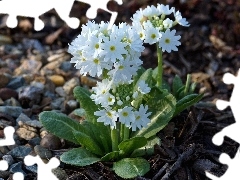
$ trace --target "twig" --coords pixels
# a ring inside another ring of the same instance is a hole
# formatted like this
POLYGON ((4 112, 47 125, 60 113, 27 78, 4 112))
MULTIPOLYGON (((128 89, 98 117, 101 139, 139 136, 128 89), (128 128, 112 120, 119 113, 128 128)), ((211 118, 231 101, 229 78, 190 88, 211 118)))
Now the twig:
POLYGON ((169 171, 168 169, 166 173, 162 178, 162 180, 168 180, 171 175, 179 168, 180 168, 181 165, 183 161, 185 161, 187 159, 193 154, 196 147, 195 143, 194 145, 193 143, 192 146, 186 151, 181 154, 183 155, 180 155, 176 162, 169 168, 169 171))
POLYGON ((170 164, 166 163, 158 172, 152 179, 152 180, 156 180, 159 179, 159 178, 168 166, 170 164))

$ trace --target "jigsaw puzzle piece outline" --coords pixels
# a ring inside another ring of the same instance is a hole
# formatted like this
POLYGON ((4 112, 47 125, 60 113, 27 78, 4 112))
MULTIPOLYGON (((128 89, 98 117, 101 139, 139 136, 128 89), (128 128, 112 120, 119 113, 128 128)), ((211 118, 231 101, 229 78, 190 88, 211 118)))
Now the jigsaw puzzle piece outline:
POLYGON ((14 145, 15 143, 15 141, 13 137, 15 130, 12 126, 8 126, 4 128, 4 134, 5 138, 4 139, 0 139, 0 146, 5 146, 14 145))
POLYGON ((52 169, 53 169, 57 168, 60 164, 60 161, 55 157, 51 158, 46 165, 39 156, 40 155, 35 156, 27 155, 24 159, 24 161, 25 165, 30 166, 37 164, 38 168, 37 172, 38 180, 46 180, 46 178, 53 180, 58 180, 58 178, 52 173, 52 169))

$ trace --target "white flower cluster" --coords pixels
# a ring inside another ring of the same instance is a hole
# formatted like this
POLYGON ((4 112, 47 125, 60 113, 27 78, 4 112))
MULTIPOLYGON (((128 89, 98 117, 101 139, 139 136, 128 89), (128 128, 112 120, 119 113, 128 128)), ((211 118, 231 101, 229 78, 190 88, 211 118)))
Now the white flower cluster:
POLYGON ((113 25, 112 29, 108 29, 109 24, 102 22, 99 24, 89 21, 86 25, 82 27, 82 31, 80 35, 72 42, 69 48, 68 52, 72 54, 73 58, 71 59, 71 63, 76 63, 75 67, 80 70, 80 74, 85 75, 88 73, 91 77, 100 76, 105 72, 103 71, 107 72, 106 75, 110 76, 114 83, 118 84, 121 83, 126 83, 130 81, 133 75, 135 75, 138 69, 142 62, 139 58, 144 48, 142 45, 142 41, 139 38, 135 30, 131 26, 124 23, 120 24, 119 26, 113 25))
POLYGON ((103 22, 99 24, 89 21, 86 25, 82 27, 82 32, 69 46, 68 52, 72 54, 73 56, 70 62, 75 63, 75 67, 80 70, 80 74, 83 75, 89 74, 91 76, 102 76, 103 78, 102 82, 98 82, 96 87, 92 87, 93 93, 90 97, 99 106, 99 110, 93 114, 100 117, 96 121, 102 122, 106 125, 110 125, 111 129, 116 128, 116 122, 120 122, 134 131, 138 128, 146 127, 150 120, 148 117, 151 113, 147 111, 149 106, 140 105, 137 111, 131 104, 132 101, 138 97, 139 93, 145 94, 150 92, 150 87, 144 82, 140 80, 138 90, 132 94, 128 91, 126 96, 118 94, 118 87, 125 85, 133 86, 133 82, 132 77, 137 74, 137 71, 143 63, 140 59, 141 52, 144 50, 143 43, 135 29, 125 23, 121 23, 119 26, 113 25, 112 29, 108 29, 109 25, 103 22))
MULTIPOLYGON (((102 122, 106 125, 110 125, 111 129, 116 128, 116 121, 120 122, 127 127, 132 129, 132 131, 136 131, 137 128, 142 130, 142 127, 146 127, 150 120, 148 117, 152 112, 147 112, 148 107, 141 104, 138 110, 131 106, 132 102, 137 99, 140 93, 145 94, 149 93, 151 89, 144 81, 139 81, 138 86, 138 90, 133 93, 126 94, 121 96, 119 96, 117 87, 113 86, 112 80, 110 81, 107 79, 103 79, 102 82, 98 82, 96 87, 92 88, 94 93, 90 96, 95 102, 95 103, 101 106, 100 110, 95 112, 94 115, 99 116, 97 120, 98 122, 102 122)), ((130 86, 133 84, 129 84, 130 86)))
POLYGON ((167 51, 169 54, 173 49, 173 51, 177 51, 178 50, 176 46, 180 45, 179 39, 182 37, 178 35, 176 37, 176 30, 170 30, 172 27, 178 24, 184 26, 189 26, 189 25, 185 18, 182 18, 181 12, 177 11, 176 13, 175 8, 172 7, 170 10, 169 5, 158 4, 157 7, 153 6, 148 6, 143 10, 141 9, 136 12, 131 19, 133 20, 132 24, 138 33, 141 39, 146 43, 153 44, 158 43, 159 47, 160 48, 161 48, 163 52, 167 51), (166 18, 166 16, 171 14, 173 13, 175 19, 174 21, 168 18, 166 18))

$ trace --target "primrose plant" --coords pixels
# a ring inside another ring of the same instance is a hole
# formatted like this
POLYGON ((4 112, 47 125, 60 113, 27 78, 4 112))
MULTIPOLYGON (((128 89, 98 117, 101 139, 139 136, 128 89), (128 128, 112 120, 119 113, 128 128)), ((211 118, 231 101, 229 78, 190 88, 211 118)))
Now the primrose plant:
POLYGON ((172 28, 178 24, 185 26, 189 26, 188 22, 182 17, 180 12, 168 6, 158 4, 157 7, 153 6, 148 6, 145 10, 140 9, 132 16, 132 26, 122 22, 118 26, 114 25, 109 29, 109 24, 102 22, 99 24, 90 21, 82 27, 82 33, 69 45, 69 51, 73 56, 70 63, 75 63, 75 67, 79 70, 81 75, 89 75, 93 77, 98 77, 101 79, 91 91, 79 86, 74 88, 74 95, 80 104, 81 108, 74 110, 76 114, 85 118, 83 122, 79 123, 62 114, 54 112, 42 112, 39 117, 41 122, 48 131, 58 136, 74 143, 79 146, 68 151, 62 154, 60 158, 62 162, 69 164, 80 166, 84 166, 92 164, 99 161, 109 161, 113 162, 113 169, 119 177, 128 178, 132 178, 146 174, 150 169, 150 164, 144 157, 154 153, 154 146, 160 143, 160 139, 156 134, 165 127, 172 118, 181 112, 200 100, 203 96, 194 93, 195 84, 190 82, 190 76, 188 75, 185 85, 178 76, 175 77, 172 84, 163 83, 162 52, 169 52, 178 50, 180 36, 176 35, 176 31, 172 28), (158 57, 158 66, 154 69, 145 69, 141 66, 143 63, 140 57, 144 49, 143 43, 156 44, 158 57), (173 13, 175 19, 171 20, 167 16, 173 13))

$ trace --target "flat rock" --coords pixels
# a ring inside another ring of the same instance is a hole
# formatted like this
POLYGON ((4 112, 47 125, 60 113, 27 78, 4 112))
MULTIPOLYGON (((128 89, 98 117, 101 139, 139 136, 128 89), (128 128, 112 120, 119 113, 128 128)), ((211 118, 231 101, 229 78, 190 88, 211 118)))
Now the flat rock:
POLYGON ((24 146, 18 146, 16 147, 7 153, 8 154, 15 158, 23 158, 29 154, 32 150, 30 147, 24 146))
POLYGON ((52 152, 49 150, 45 148, 40 145, 36 145, 34 148, 35 153, 40 156, 41 159, 50 159, 54 156, 52 156, 52 152))
POLYGON ((16 118, 19 117, 20 113, 21 114, 23 110, 21 107, 17 106, 0 106, 0 112, 11 116, 16 118))
POLYGON ((21 138, 27 140, 29 140, 38 136, 39 135, 35 132, 29 130, 25 128, 18 128, 16 132, 17 135, 21 138))

